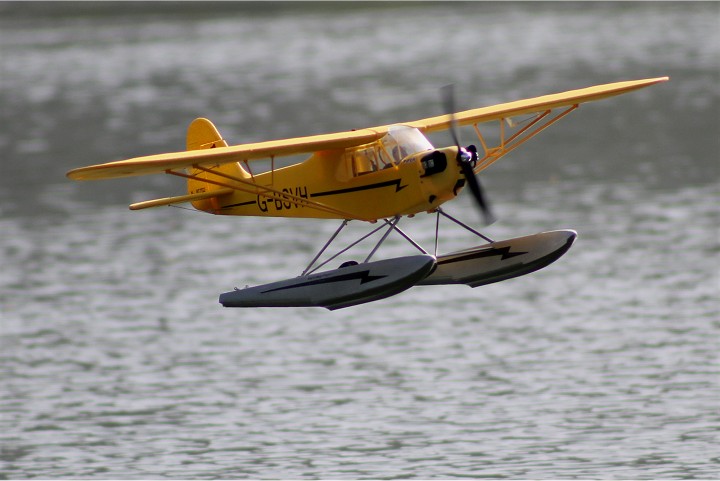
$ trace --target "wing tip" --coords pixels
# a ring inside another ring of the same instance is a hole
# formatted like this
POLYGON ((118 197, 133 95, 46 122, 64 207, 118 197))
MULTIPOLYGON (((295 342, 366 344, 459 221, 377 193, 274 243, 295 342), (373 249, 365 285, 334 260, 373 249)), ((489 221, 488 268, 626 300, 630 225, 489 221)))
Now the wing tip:
POLYGON ((82 180, 83 180, 83 178, 80 171, 83 169, 74 169, 69 171, 64 175, 68 178, 68 179, 77 181, 82 180))
POLYGON ((670 76, 664 76, 660 77, 650 78, 638 81, 639 82, 647 83, 648 85, 665 82, 670 80, 670 76))

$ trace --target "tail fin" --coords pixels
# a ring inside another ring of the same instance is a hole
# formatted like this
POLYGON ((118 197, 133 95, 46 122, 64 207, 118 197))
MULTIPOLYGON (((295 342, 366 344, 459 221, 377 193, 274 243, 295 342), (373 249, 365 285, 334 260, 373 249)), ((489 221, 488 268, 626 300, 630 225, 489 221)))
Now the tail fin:
MULTIPOLYGON (((186 140, 187 150, 198 150, 225 147, 229 146, 210 120, 203 118, 197 118, 189 125, 186 140)), ((226 184, 232 182, 226 178, 213 175, 197 169, 189 168, 187 174, 196 177, 188 180, 187 191, 189 195, 211 192, 215 190, 228 190, 212 182, 206 182, 200 179, 215 179, 226 184)), ((246 179, 251 177, 238 162, 216 166, 213 170, 239 178, 246 179)), ((219 208, 217 198, 213 197, 209 199, 202 199, 191 203, 197 210, 215 211, 219 208)))
POLYGON ((220 147, 228 147, 227 143, 222 137, 212 122, 204 118, 197 118, 192 122, 188 128, 186 143, 188 151, 195 150, 199 150, 220 147))

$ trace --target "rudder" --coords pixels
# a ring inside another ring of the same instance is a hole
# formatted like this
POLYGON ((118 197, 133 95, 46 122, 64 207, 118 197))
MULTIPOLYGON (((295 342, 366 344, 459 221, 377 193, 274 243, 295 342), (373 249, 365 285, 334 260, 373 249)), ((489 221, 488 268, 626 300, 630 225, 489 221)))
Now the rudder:
MULTIPOLYGON (((186 142, 187 151, 227 147, 228 145, 212 122, 205 118, 196 118, 188 127, 186 142)), ((188 194, 196 194, 221 189, 219 185, 201 180, 202 179, 217 180, 225 184, 232 182, 231 180, 202 171, 198 169, 189 168, 186 173, 196 178, 188 179, 187 188, 188 194)), ((214 166, 213 170, 235 177, 247 180, 250 176, 240 164, 236 162, 214 166)), ((206 211, 218 211, 217 197, 193 202, 192 204, 196 209, 206 211)))
POLYGON ((186 148, 188 151, 195 150, 199 150, 220 147, 227 147, 228 145, 212 122, 205 118, 196 118, 188 127, 186 142, 186 148))

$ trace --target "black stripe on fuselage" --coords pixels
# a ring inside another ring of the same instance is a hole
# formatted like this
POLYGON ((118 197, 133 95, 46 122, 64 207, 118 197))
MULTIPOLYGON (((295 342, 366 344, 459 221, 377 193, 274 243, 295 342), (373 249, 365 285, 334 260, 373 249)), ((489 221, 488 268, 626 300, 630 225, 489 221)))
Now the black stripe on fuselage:
POLYGON ((396 189, 395 192, 398 192, 406 187, 406 185, 401 185, 401 179, 394 179, 396 180, 387 181, 378 183, 355 187, 315 193, 311 193, 309 197, 319 197, 326 196, 349 193, 382 188, 394 185, 396 189))

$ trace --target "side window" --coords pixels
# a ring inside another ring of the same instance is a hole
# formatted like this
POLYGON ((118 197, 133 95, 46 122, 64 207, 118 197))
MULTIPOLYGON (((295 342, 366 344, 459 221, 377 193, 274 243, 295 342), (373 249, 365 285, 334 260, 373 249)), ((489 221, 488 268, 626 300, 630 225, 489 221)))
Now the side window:
POLYGON ((350 160, 352 164, 352 171, 355 176, 365 174, 377 170, 377 160, 374 148, 367 148, 352 152, 350 156, 350 160))
MULTIPOLYGON (((392 158, 393 154, 392 150, 387 150, 387 146, 383 145, 378 147, 379 154, 381 162, 380 167, 381 169, 393 163, 394 159, 392 158)), ((393 147, 396 149, 398 147, 393 147)))
POLYGON ((398 162, 404 156, 401 148, 395 144, 392 151, 385 145, 374 144, 345 154, 347 165, 351 166, 352 174, 356 176, 378 171, 391 166, 398 162))

